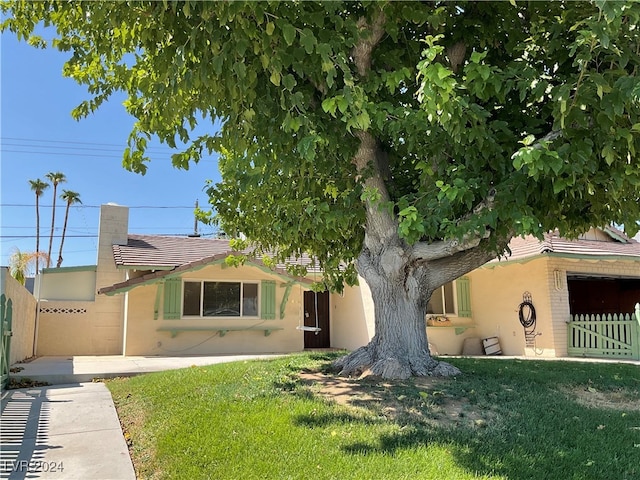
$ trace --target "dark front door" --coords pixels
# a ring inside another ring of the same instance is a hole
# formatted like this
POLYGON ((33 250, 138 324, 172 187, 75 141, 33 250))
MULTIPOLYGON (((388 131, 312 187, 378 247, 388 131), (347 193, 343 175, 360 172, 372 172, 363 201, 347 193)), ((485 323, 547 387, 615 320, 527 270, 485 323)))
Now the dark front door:
POLYGON ((317 327, 321 330, 317 332, 309 331, 304 331, 304 346, 306 349, 321 348, 330 348, 329 318, 329 292, 322 292, 304 291, 304 309, 303 314, 305 327, 317 327))

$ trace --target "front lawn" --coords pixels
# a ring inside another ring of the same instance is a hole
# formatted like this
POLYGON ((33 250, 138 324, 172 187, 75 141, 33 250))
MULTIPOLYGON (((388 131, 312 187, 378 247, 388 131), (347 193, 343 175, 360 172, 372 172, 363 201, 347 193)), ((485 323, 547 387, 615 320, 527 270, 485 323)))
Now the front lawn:
POLYGON ((391 382, 369 377, 357 381, 336 377, 327 371, 336 354, 306 353, 265 361, 249 361, 191 368, 106 381, 115 401, 139 479, 468 479, 614 479, 625 480, 640 479, 640 368, 634 365, 488 359, 449 359, 465 373, 454 379, 415 379, 391 382))

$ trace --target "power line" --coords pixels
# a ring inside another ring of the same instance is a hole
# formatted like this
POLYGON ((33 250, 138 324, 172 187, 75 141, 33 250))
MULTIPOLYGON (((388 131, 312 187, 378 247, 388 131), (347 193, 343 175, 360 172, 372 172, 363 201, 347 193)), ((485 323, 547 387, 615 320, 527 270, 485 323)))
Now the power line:
MULTIPOLYGON (((133 209, 194 209, 193 205, 189 206, 127 206, 128 208, 133 209)), ((35 208, 35 203, 33 204, 0 204, 0 207, 24 207, 35 208)), ((79 205, 72 205, 71 208, 100 208, 102 205, 90 205, 83 204, 79 205)), ((51 208, 52 205, 39 204, 39 207, 44 208, 51 208)), ((57 208, 66 208, 66 203, 61 205, 56 205, 57 208)))
MULTIPOLYGON (((36 235, 0 235, 0 239, 19 239, 36 238, 36 235)), ((65 238, 97 238, 98 236, 97 234, 87 235, 83 235, 76 234, 72 235, 65 235, 65 238)), ((53 235, 53 238, 62 238, 62 235, 53 235)), ((40 235, 41 238, 49 238, 49 235, 40 235)))
MULTIPOLYGON (((48 143, 52 143, 74 145, 102 146, 107 147, 123 148, 123 145, 119 144, 100 143, 92 142, 67 141, 55 140, 33 139, 16 137, 0 137, 0 139, 4 140, 21 141, 27 142, 48 143)), ((148 150, 160 150, 162 147, 149 147, 148 150)), ((69 147, 67 148, 81 149, 85 149, 82 147, 69 147)), ((167 152, 172 151, 172 149, 162 149, 167 152)), ((41 148, 40 146, 34 145, 34 147, 41 148)), ((57 148, 65 148, 63 147, 54 147, 57 148)))
MULTIPOLYGON (((164 226, 160 227, 139 227, 135 230, 152 230, 157 231, 162 229, 165 230, 184 230, 184 227, 169 227, 164 226)), ((23 229, 21 230, 27 229, 32 230, 35 228, 31 226, 10 226, 4 225, 1 227, 5 230, 12 229, 23 229)), ((83 231, 77 228, 74 229, 68 228, 67 231, 83 231)), ((62 230, 63 226, 56 226, 54 230, 62 230)), ((44 231, 44 227, 42 230, 44 231)), ((50 228, 47 229, 50 230, 50 228)))
MULTIPOLYGON (((119 152, 123 152, 126 147, 122 146, 115 146, 107 148, 99 148, 76 146, 62 145, 64 146, 52 145, 33 145, 17 143, 7 142, 3 142, 1 146, 7 146, 23 148, 43 148, 61 150, 73 150, 90 151, 111 152, 115 153, 119 152)), ((155 153, 164 153, 169 154, 174 152, 171 150, 163 150, 165 151, 155 153)), ((145 151, 150 151, 154 150, 150 148, 145 151)))
POLYGON ((59 152, 43 151, 21 150, 13 150, 1 148, 0 150, 4 153, 25 154, 35 155, 58 156, 63 156, 67 157, 72 156, 87 157, 100 158, 121 159, 124 158, 120 155, 107 155, 88 153, 79 153, 59 152))
MULTIPOLYGON (((0 235, 0 239, 35 239, 37 235, 0 235)), ((190 235, 190 233, 156 233, 154 234, 149 234, 149 236, 169 236, 182 237, 190 235)), ((82 235, 77 234, 73 235, 65 235, 65 239, 70 238, 98 238, 99 234, 94 234, 82 235)), ((212 236, 218 234, 215 232, 211 232, 209 233, 203 233, 199 236, 212 236)), ((40 239, 46 239, 50 237, 49 235, 40 235, 40 239)), ((54 235, 53 238, 62 238, 62 235, 54 235)), ((136 233, 130 233, 134 235, 136 233)))
MULTIPOLYGON (((11 153, 20 153, 41 154, 48 153, 54 155, 60 155, 60 153, 23 150, 23 148, 50 149, 65 150, 88 151, 94 151, 112 153, 124 152, 126 145, 118 144, 87 142, 69 141, 49 140, 31 139, 16 137, 0 137, 2 141, 0 145, 3 151, 11 153), (22 150, 5 149, 4 146, 17 147, 22 150), (14 143, 11 141, 27 142, 29 143, 14 143), (107 147, 105 148, 94 148, 96 147, 107 147), (10 140, 8 143, 4 140, 10 140)), ((175 153, 181 152, 182 148, 160 147, 149 146, 144 151, 151 155, 171 155, 175 153)), ((105 158, 120 158, 113 156, 102 156, 105 158)), ((86 156, 98 156, 95 154, 82 154, 86 156)), ((79 154, 65 153, 68 155, 77 155, 79 154)))
POLYGON ((87 145, 110 146, 120 147, 122 145, 104 143, 86 142, 72 141, 50 140, 38 139, 34 139, 15 137, 0 137, 2 139, 7 140, 22 141, 46 143, 55 143, 70 144, 87 145))

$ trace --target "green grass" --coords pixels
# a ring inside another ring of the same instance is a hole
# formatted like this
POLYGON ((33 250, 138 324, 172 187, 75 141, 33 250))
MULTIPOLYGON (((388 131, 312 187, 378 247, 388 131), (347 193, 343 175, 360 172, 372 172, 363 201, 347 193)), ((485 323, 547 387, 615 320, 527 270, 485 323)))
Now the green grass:
POLYGON ((338 403, 322 393, 322 384, 305 381, 298 376, 303 371, 326 371, 335 354, 299 354, 268 361, 251 361, 185 369, 107 381, 128 438, 137 474, 142 479, 451 479, 640 479, 640 369, 634 365, 485 359, 451 359, 465 374, 454 379, 387 382, 371 378, 346 383, 352 394, 338 403))

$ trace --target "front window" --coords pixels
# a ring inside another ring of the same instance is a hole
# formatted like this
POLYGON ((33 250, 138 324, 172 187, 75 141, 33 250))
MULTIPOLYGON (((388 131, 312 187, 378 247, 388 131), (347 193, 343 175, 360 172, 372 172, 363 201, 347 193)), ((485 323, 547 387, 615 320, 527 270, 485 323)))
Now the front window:
POLYGON ((188 316, 215 317, 258 317, 258 283, 194 281, 185 281, 183 292, 183 315, 188 316))
POLYGON ((453 282, 450 282, 434 291, 428 304, 427 309, 427 315, 455 315, 454 290, 453 282))

